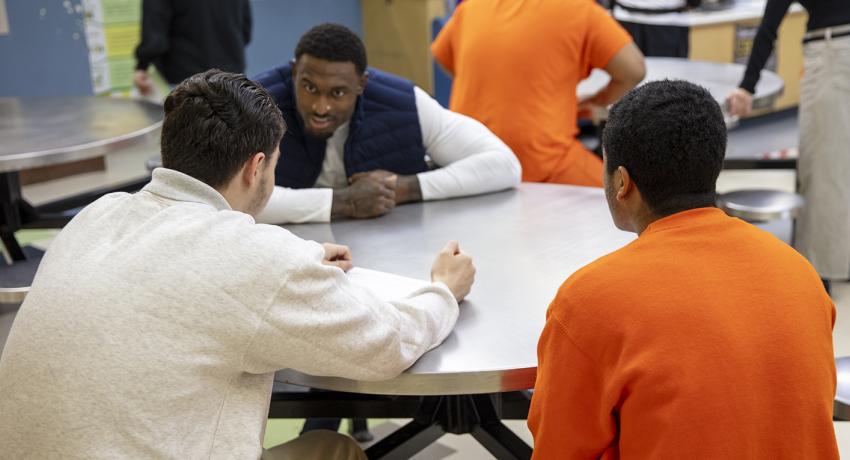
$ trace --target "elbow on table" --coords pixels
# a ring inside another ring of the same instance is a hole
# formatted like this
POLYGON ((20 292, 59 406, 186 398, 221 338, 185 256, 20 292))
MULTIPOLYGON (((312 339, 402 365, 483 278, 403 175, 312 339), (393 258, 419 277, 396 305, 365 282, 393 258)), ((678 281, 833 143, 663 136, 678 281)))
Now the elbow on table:
POLYGON ((512 161, 513 166, 512 171, 513 175, 512 176, 512 183, 510 187, 515 188, 521 184, 522 178, 522 167, 518 159, 515 156, 512 161))
POLYGON ((389 380, 393 379, 397 377, 403 373, 409 366, 404 367, 393 367, 383 368, 380 370, 361 380, 367 381, 376 382, 389 380))
POLYGON ((374 382, 388 380, 396 378, 414 364, 429 347, 424 343, 416 344, 402 338, 401 334, 396 332, 382 340, 362 349, 351 357, 359 363, 352 370, 351 375, 341 375, 341 377, 357 380, 374 382))
POLYGON ((507 163, 507 169, 509 172, 507 175, 507 183, 506 188, 516 188, 521 183, 522 177, 522 166, 518 159, 512 150, 508 149, 505 159, 507 163))
POLYGON ((358 376, 354 379, 358 380, 374 382, 384 381, 396 378, 416 362, 415 359, 411 361, 400 359, 398 361, 386 362, 380 362, 380 360, 375 360, 364 375, 358 376))

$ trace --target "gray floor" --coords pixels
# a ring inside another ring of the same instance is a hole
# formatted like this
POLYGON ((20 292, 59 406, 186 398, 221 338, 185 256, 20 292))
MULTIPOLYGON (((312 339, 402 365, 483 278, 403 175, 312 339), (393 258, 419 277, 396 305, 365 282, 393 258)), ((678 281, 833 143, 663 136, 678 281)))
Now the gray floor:
MULTIPOLYGON (((62 196, 70 191, 90 190, 105 184, 115 183, 145 175, 144 160, 157 152, 157 145, 146 145, 108 157, 108 171, 104 173, 91 173, 24 188, 24 196, 35 204, 42 203, 62 196)), ((797 134, 795 113, 770 123, 756 124, 754 129, 730 132, 729 155, 746 155, 755 152, 765 153, 795 147, 797 134)), ((718 182, 718 192, 747 188, 771 188, 794 191, 795 175, 793 171, 777 170, 737 171, 723 171, 718 182)), ((469 436, 446 435, 436 443, 414 458, 419 460, 436 459, 459 459, 470 460, 493 458, 469 436)), ((839 312, 834 331, 835 356, 850 356, 850 283, 836 283, 833 288, 833 298, 839 312)), ((835 426, 842 457, 850 458, 850 422, 836 422, 835 426)), ((13 321, 14 309, 0 307, 0 351, 13 321)), ((766 228, 787 241, 790 236, 790 222, 774 222, 766 228)), ((404 424, 406 420, 392 420, 373 428, 374 433, 381 436, 404 424)), ((530 443, 531 437, 523 421, 508 421, 507 425, 530 443)))

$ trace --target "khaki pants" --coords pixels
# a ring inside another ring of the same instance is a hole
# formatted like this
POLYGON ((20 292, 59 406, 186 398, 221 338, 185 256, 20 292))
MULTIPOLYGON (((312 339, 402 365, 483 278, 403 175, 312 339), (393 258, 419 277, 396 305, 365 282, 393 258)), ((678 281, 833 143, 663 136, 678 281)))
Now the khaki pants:
POLYGON ((265 451, 262 456, 262 460, 366 460, 366 455, 353 439, 347 436, 327 430, 315 430, 304 434, 293 440, 265 451))
POLYGON ((822 278, 845 280, 850 276, 850 36, 812 42, 804 44, 804 76, 802 80, 799 115, 800 125, 800 150, 798 169, 800 192, 806 199, 806 204, 796 225, 795 246, 813 265, 822 278))

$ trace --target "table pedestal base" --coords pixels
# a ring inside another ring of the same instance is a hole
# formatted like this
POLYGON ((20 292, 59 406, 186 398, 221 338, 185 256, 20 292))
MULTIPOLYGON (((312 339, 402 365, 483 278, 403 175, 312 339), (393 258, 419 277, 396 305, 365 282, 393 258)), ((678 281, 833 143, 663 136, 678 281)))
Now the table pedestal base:
MULTIPOLYGON (((74 217, 79 210, 107 193, 118 192, 126 192, 131 193, 137 191, 149 182, 150 178, 146 177, 131 181, 111 187, 93 190, 58 200, 35 207, 23 198, 19 176, 18 172, 5 172, 0 174, 0 242, 6 249, 12 261, 26 260, 26 256, 14 235, 16 231, 29 228, 62 228, 74 217)), ((0 254, 0 264, 4 261, 0 254)))
POLYGON ((409 458, 437 440, 445 433, 462 434, 470 434, 497 459, 531 459, 532 448, 502 423, 493 398, 501 398, 499 394, 480 394, 424 397, 413 421, 378 442, 366 450, 367 457, 371 459, 405 459, 409 458))

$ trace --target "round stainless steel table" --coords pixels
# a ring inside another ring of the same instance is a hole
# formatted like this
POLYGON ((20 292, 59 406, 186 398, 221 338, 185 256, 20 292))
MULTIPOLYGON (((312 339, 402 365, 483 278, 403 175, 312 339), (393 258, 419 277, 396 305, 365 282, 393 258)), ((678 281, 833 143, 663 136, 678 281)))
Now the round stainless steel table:
MULTIPOLYGON (((743 76, 745 69, 744 65, 732 63, 717 63, 674 58, 649 57, 645 59, 647 72, 643 83, 666 79, 677 79, 689 81, 707 88, 722 107, 727 96, 737 88, 743 76)), ((763 70, 753 98, 753 108, 771 107, 781 95, 784 88, 784 82, 778 74, 768 70, 763 70)), ((602 89, 606 85, 610 78, 607 73, 596 68, 588 78, 580 83, 577 91, 580 98, 590 96, 602 89)))
MULTIPOLYGON (((0 237, 14 261, 26 258, 14 237, 15 230, 28 227, 55 227, 64 225, 69 217, 58 212, 85 204, 103 193, 89 193, 77 200, 67 200, 60 204, 53 203, 35 208, 22 198, 18 170, 64 163, 100 156, 139 143, 158 138, 163 116, 162 106, 141 101, 88 96, 90 97, 0 98, 0 187, 0 237)), ((136 189, 139 181, 119 187, 115 190, 136 189)))
POLYGON ((148 136, 158 136, 163 117, 162 106, 148 102, 100 97, 4 98, 0 102, 0 172, 11 172, 29 168, 63 163, 95 157, 148 140, 148 136))
MULTIPOLYGON (((580 267, 630 242, 635 235, 615 230, 601 189, 555 185, 524 183, 516 190, 474 197, 400 206, 384 217, 370 220, 352 220, 326 224, 292 225, 286 227, 302 238, 350 245, 355 265, 426 280, 434 257, 448 239, 457 239, 462 249, 471 254, 477 267, 476 281, 468 298, 461 304, 458 324, 443 344, 427 353, 401 376, 384 382, 364 382, 339 378, 310 376, 291 370, 278 371, 276 381, 324 389, 378 395, 424 395, 413 422, 366 450, 369 458, 407 458, 446 432, 471 434, 498 458, 528 458, 531 449, 499 422, 497 403, 502 393, 533 388, 537 367, 536 344, 545 322, 546 308, 562 282, 580 267)), ((331 413, 342 405, 325 401, 331 413)), ((355 416, 373 416, 374 412, 361 412, 355 416)))
POLYGON ((301 238, 345 244, 351 247, 355 265, 421 279, 428 279, 431 264, 438 250, 450 239, 458 239, 462 249, 471 254, 477 268, 476 280, 470 295, 460 306, 460 316, 455 329, 442 345, 429 352, 398 378, 382 382, 362 382, 336 378, 307 376, 290 370, 278 372, 279 380, 326 389, 364 393, 404 395, 435 395, 489 393, 533 388, 537 362, 536 353, 537 340, 544 326, 546 309, 561 283, 577 269, 632 240, 635 235, 617 230, 613 224, 601 189, 543 184, 523 183, 519 189, 476 197, 405 205, 378 219, 345 221, 328 224, 293 225, 286 227, 301 238))

